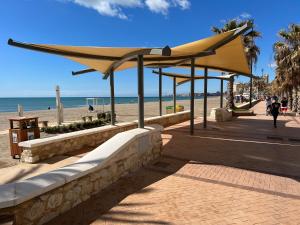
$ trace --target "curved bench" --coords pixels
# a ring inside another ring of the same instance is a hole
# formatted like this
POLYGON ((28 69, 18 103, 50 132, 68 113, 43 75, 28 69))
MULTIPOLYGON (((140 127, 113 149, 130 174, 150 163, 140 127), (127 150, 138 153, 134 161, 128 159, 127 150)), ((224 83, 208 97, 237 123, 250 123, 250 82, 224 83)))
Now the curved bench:
POLYGON ((141 129, 139 128, 120 133, 116 135, 74 163, 70 165, 21 181, 0 186, 0 215, 9 215, 14 214, 18 224, 42 224, 50 220, 56 216, 70 209, 80 203, 86 200, 116 180, 130 172, 135 170, 148 163, 160 155, 162 143, 161 138, 161 134, 163 127, 159 125, 152 125, 141 129))

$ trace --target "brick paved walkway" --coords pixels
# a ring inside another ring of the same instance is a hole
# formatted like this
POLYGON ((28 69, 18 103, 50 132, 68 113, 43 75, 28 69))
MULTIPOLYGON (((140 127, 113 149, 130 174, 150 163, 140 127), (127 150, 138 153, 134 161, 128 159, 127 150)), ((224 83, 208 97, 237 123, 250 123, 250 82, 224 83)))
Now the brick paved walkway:
POLYGON ((265 224, 300 225, 300 144, 299 140, 300 122, 299 118, 288 117, 280 117, 278 129, 272 128, 271 118, 264 116, 263 102, 256 106, 255 110, 259 115, 255 117, 245 117, 229 122, 217 124, 210 121, 207 130, 201 128, 201 121, 197 120, 195 136, 190 136, 188 132, 188 122, 170 127, 163 132, 164 148, 163 156, 154 164, 118 181, 110 187, 74 209, 50 222, 49 225, 70 224, 91 224, 95 225, 106 224, 209 224, 217 225, 230 224, 265 224))

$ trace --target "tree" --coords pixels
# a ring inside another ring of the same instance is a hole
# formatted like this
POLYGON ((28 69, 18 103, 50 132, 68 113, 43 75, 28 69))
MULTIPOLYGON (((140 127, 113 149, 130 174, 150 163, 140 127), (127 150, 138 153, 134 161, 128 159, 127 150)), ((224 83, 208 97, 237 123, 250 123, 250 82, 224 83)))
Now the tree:
POLYGON ((275 43, 273 47, 274 53, 274 58, 277 65, 276 72, 276 77, 275 79, 279 89, 281 90, 281 93, 287 93, 290 104, 289 105, 291 110, 299 112, 300 103, 300 99, 298 93, 300 82, 300 24, 292 24, 286 29, 281 30, 278 34, 281 40, 275 43))
POLYGON ((253 84, 255 88, 256 87, 258 93, 257 94, 259 95, 263 93, 264 95, 266 91, 266 89, 268 85, 265 80, 263 76, 258 78, 257 78, 253 80, 253 84))
MULTIPOLYGON (((243 35, 243 43, 245 47, 246 56, 250 67, 252 64, 256 65, 260 51, 259 47, 255 44, 254 40, 259 37, 261 37, 261 33, 255 30, 254 29, 254 21, 252 20, 243 20, 243 21, 236 19, 231 19, 226 22, 222 28, 214 27, 211 28, 211 31, 217 34, 223 33, 231 30, 236 29, 246 24, 248 24, 252 29, 243 35)), ((233 91, 229 90, 229 91, 232 95, 228 97, 227 107, 231 108, 232 107, 234 108, 233 96, 233 91)), ((230 82, 234 82, 234 79, 230 79, 229 83, 230 82)), ((230 86, 228 87, 233 87, 233 83, 228 85, 230 86)))

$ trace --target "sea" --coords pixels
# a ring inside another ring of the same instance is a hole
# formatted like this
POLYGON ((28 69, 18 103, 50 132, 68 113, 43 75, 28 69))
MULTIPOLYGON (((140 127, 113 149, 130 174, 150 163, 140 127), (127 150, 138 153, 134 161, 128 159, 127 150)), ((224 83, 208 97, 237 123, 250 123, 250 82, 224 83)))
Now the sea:
MULTIPOLYGON (((55 108, 56 102, 56 97, 37 97, 31 98, 33 97, 21 97, 19 98, 0 98, 0 112, 16 112, 17 110, 18 104, 22 105, 24 110, 24 111, 47 110, 49 106, 51 109, 55 108)), ((64 108, 68 108, 83 107, 88 105, 86 101, 87 97, 61 97, 61 101, 64 107, 64 108)), ((138 97, 115 97, 115 104, 133 104, 138 102, 138 97)), ((102 105, 102 104, 106 105, 110 104, 110 97, 98 97, 98 105, 102 105)), ((144 100, 146 102, 158 102, 160 98, 156 97, 145 97, 144 100)), ((188 96, 176 96, 177 100, 185 100, 190 99, 188 96)), ((171 101, 173 97, 163 97, 163 101, 171 101)), ((203 98, 198 96, 194 98, 203 98)), ((91 103, 93 101, 88 101, 91 103)))

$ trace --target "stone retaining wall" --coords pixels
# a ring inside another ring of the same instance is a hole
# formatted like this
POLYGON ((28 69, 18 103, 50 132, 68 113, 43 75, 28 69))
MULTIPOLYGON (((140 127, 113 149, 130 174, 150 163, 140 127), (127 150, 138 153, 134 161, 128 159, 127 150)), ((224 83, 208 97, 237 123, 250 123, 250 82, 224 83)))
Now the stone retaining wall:
MULTIPOLYGON (((57 155, 62 155, 74 151, 85 148, 94 148, 98 146, 102 143, 118 133, 132 129, 137 128, 137 121, 132 121, 134 122, 120 123, 115 126, 111 126, 111 125, 95 128, 64 134, 59 135, 52 137, 27 141, 18 144, 24 149, 21 155, 21 161, 28 163, 35 163, 45 159, 47 159, 57 155)), ((169 114, 161 116, 153 117, 145 119, 145 125, 154 124, 159 124, 165 127, 182 122, 189 120, 190 116, 190 111, 185 111, 183 112, 179 112, 175 114, 169 114)))
MULTIPOLYGON (((250 102, 246 102, 246 103, 236 106, 236 108, 241 109, 248 109, 250 104, 250 102)), ((260 102, 260 100, 253 100, 252 103, 252 107, 256 105, 256 104, 260 102)))
POLYGON ((137 169, 158 157, 161 153, 162 147, 161 132, 163 128, 157 124, 143 129, 139 128, 124 132, 118 134, 104 143, 100 146, 86 155, 75 163, 70 165, 26 180, 0 186, 0 219, 2 215, 14 215, 16 225, 36 225, 43 224, 72 208, 96 194, 109 185, 117 180, 121 177, 137 169))

